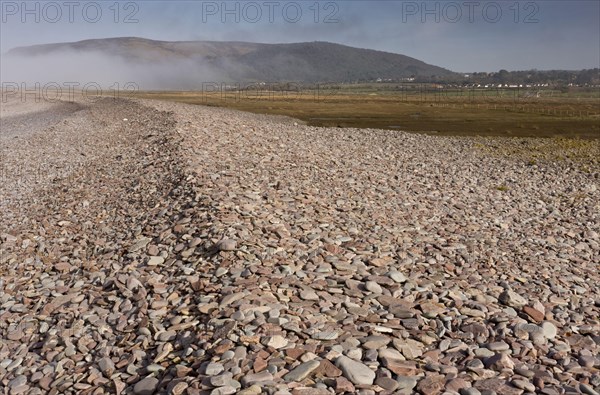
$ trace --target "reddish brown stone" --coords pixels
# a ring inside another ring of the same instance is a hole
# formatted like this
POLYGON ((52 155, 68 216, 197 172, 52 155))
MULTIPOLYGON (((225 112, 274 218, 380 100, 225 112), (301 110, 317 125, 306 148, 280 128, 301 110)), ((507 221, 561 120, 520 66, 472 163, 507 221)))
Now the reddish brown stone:
POLYGON ((490 379, 475 381, 473 386, 481 392, 486 391, 493 391, 498 394, 515 395, 519 395, 523 393, 523 390, 516 388, 511 385, 504 379, 496 378, 490 379))
POLYGON ((71 270, 71 265, 67 262, 59 262, 55 264, 54 267, 57 271, 63 272, 67 272, 71 270))
POLYGON ((336 245, 330 244, 325 244, 324 247, 329 253, 336 255, 340 255, 344 253, 344 249, 336 245))
POLYGON ((336 380, 336 385, 335 389, 336 393, 353 393, 355 392, 355 388, 353 384, 347 379, 344 377, 337 377, 336 380))
POLYGON ((417 374, 417 368, 414 362, 398 360, 398 359, 384 357, 382 360, 383 365, 389 369, 389 370, 398 375, 405 376, 412 376, 417 374))
POLYGON ((471 387, 471 384, 469 383, 465 380, 461 378, 455 378, 447 383, 445 387, 447 391, 448 390, 451 390, 455 392, 460 392, 459 390, 471 387))
POLYGON ((50 386, 53 381, 52 377, 48 376, 45 376, 39 380, 38 384, 42 389, 46 390, 50 390, 50 386))
POLYGON ((268 359, 269 358, 271 354, 265 350, 261 350, 256 354, 257 358, 266 359, 268 359))
POLYGON ((523 312, 524 312, 536 322, 540 322, 544 320, 544 314, 538 310, 532 307, 528 306, 524 306, 523 308, 523 312))
POLYGON ((177 365, 175 369, 176 369, 176 376, 179 378, 186 377, 193 369, 183 365, 177 365))
POLYGON ((332 378, 341 376, 342 372, 342 371, 332 364, 329 360, 323 359, 320 363, 319 367, 314 371, 315 375, 319 376, 328 377, 332 378))
POLYGON ((253 366, 253 371, 257 373, 264 370, 267 366, 268 365, 266 361, 264 359, 260 358, 256 358, 254 361, 253 366))
POLYGON ((229 341, 231 340, 226 339, 226 340, 221 341, 213 350, 215 354, 219 355, 229 350, 233 347, 233 342, 229 341))
POLYGON ((422 356, 422 360, 423 359, 436 363, 438 362, 441 354, 441 351, 436 349, 437 350, 433 350, 425 352, 422 356))
POLYGON ((432 374, 427 376, 420 381, 417 385, 417 390, 423 395, 436 395, 441 394, 444 388, 445 378, 443 375, 436 374, 432 374))
POLYGON ((286 349, 285 352, 287 357, 294 359, 298 359, 302 355, 305 353, 305 350, 297 348, 293 348, 289 349, 286 349))

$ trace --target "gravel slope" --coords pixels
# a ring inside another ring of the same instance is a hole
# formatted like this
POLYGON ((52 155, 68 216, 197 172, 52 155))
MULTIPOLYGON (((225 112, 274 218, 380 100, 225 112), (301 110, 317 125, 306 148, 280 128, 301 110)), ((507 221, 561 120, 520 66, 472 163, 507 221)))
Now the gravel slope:
MULTIPOLYGON (((9 393, 185 393, 306 394, 347 393, 450 394, 597 393, 600 389, 600 195, 598 174, 570 161, 530 163, 522 159, 490 155, 479 148, 485 139, 435 137, 376 130, 326 129, 298 125, 292 120, 182 104, 107 99, 93 104, 81 103, 75 112, 48 119, 43 130, 10 139, 4 125, 1 133, 3 181, 1 189, 0 384, 9 393)), ((505 139, 504 146, 521 145, 521 141, 505 139)))

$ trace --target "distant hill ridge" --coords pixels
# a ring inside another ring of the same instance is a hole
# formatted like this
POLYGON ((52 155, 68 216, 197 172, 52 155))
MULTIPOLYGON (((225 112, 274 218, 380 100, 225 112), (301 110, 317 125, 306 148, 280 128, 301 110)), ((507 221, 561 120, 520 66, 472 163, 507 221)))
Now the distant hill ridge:
POLYGON ((225 80, 241 82, 262 81, 277 82, 342 82, 375 80, 379 78, 396 80, 413 77, 422 78, 444 78, 458 76, 451 71, 404 55, 368 49, 364 49, 326 42, 311 42, 280 44, 272 44, 241 42, 194 41, 169 42, 134 37, 92 39, 69 43, 46 44, 15 48, 8 52, 7 56, 25 58, 35 56, 48 56, 72 53, 81 56, 91 53, 98 54, 136 65, 145 64, 160 65, 185 64, 183 70, 210 69, 213 76, 216 73, 225 80))

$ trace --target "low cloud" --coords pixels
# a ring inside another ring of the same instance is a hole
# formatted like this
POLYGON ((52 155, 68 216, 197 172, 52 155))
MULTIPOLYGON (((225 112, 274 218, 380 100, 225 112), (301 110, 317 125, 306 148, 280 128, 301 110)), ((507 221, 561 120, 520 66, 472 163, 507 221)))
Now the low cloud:
POLYGON ((60 50, 52 53, 28 56, 16 55, 3 56, 1 61, 2 73, 2 83, 15 83, 20 85, 24 83, 29 87, 38 83, 42 86, 49 84, 56 84, 63 86, 78 84, 78 88, 90 84, 96 84, 104 89, 119 88, 132 83, 141 89, 150 90, 173 89, 198 89, 208 82, 227 81, 229 77, 224 71, 214 66, 210 65, 208 61, 200 57, 189 59, 175 59, 150 61, 130 60, 120 56, 108 54, 101 51, 92 51, 60 50))

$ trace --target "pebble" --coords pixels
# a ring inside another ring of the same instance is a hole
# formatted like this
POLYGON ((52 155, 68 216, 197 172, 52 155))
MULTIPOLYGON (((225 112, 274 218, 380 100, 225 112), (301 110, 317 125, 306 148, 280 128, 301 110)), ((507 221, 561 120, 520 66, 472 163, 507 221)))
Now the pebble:
POLYGON ((582 366, 586 368, 593 368, 597 363, 597 359, 590 355, 580 355, 578 359, 578 363, 582 366))
POLYGON ((391 379, 393 378, 385 377, 378 377, 375 381, 375 385, 377 385, 387 391, 393 392, 394 391, 399 387, 399 385, 398 381, 391 379))
POLYGON ((220 251, 234 251, 237 247, 237 243, 235 240, 227 239, 223 239, 217 243, 217 249, 220 251))
POLYGON ((579 389, 583 394, 592 395, 599 395, 599 392, 595 390, 595 389, 588 385, 583 383, 580 383, 579 385, 579 389))
POLYGON ((225 373, 218 375, 210 377, 210 384, 215 387, 220 387, 225 386, 229 384, 233 378, 233 374, 229 372, 225 372, 225 373))
POLYGON ((292 370, 283 377, 285 381, 302 381, 307 377, 315 370, 320 366, 320 362, 316 360, 312 360, 303 363, 298 366, 292 370))
POLYGON ((367 281, 365 284, 365 289, 375 294, 381 294, 383 291, 381 286, 377 283, 373 281, 367 281))
POLYGON ((389 277, 394 281, 398 283, 405 283, 407 280, 406 276, 402 273, 397 271, 390 271, 388 274, 389 277))
POLYGON ((320 375, 325 377, 332 378, 338 377, 342 375, 342 371, 339 369, 327 359, 324 359, 320 361, 320 365, 319 366, 314 372, 316 375, 320 375))
MULTIPOLYGON (((356 392, 355 386, 349 380, 344 377, 337 377, 335 380, 335 391, 338 393, 351 393, 356 392)), ((312 393, 308 391, 307 390, 307 395, 312 395, 312 393)))
POLYGON ((263 372, 255 373, 250 373, 243 377, 241 381, 243 386, 251 386, 255 384, 259 384, 265 382, 269 382, 273 380, 273 376, 270 372, 266 371, 261 371, 263 372))
POLYGON ((546 321, 541 324, 541 329, 542 327, 544 337, 548 339, 554 339, 557 335, 557 329, 556 327, 553 323, 546 321))
POLYGON ((486 346, 489 350, 494 351, 505 351, 510 349, 510 347, 507 343, 503 342, 492 342, 494 343, 490 343, 486 346))
POLYGON ((397 390, 401 393, 412 393, 413 389, 417 386, 418 380, 418 379, 414 377, 402 376, 397 376, 396 379, 398 386, 397 390))
POLYGON ((183 382, 179 382, 173 386, 170 390, 170 395, 180 395, 184 394, 189 386, 187 383, 183 382))
POLYGON ((25 385, 27 382, 27 377, 23 375, 19 375, 8 382, 8 387, 12 390, 18 387, 25 385))
POLYGON ((164 262, 164 258, 159 256, 151 256, 148 260, 147 264, 150 266, 159 266, 163 264, 164 262))
POLYGON ((149 376, 141 380, 136 383, 133 389, 134 394, 139 395, 150 395, 154 394, 159 382, 157 378, 149 376))
POLYGON ((212 395, 229 395, 234 394, 237 392, 236 388, 235 388, 231 386, 225 386, 213 389, 210 393, 212 395))
POLYGON ((98 364, 100 371, 106 376, 104 377, 110 378, 115 370, 115 366, 113 362, 110 358, 106 357, 99 359, 98 364))
POLYGON ((306 289, 300 292, 300 297, 304 300, 310 301, 315 300, 319 300, 319 297, 315 291, 311 289, 306 289))
POLYGON ((339 333, 336 331, 324 331, 320 332, 317 332, 312 335, 312 338, 316 340, 324 340, 322 341, 331 340, 335 340, 339 337, 339 333))
POLYGON ((506 290, 500 294, 498 300, 502 303, 508 306, 516 308, 521 308, 527 304, 527 300, 523 297, 517 293, 511 290, 506 290))
POLYGON ((498 371, 501 371, 505 369, 513 370, 515 366, 514 362, 512 361, 511 357, 504 353, 500 353, 493 356, 487 359, 486 364, 488 368, 498 371))
POLYGON ((208 376, 215 376, 223 372, 224 371, 224 367, 221 363, 211 362, 206 366, 205 373, 208 376))
POLYGON ((264 343, 266 346, 278 349, 282 348, 288 345, 288 340, 282 336, 280 335, 276 335, 270 337, 266 339, 264 343))
POLYGON ((510 383, 517 388, 522 389, 526 391, 534 393, 536 389, 534 385, 533 384, 523 380, 514 380, 510 383))
POLYGON ((532 307, 528 306, 523 306, 523 311, 533 320, 537 322, 541 322, 544 318, 544 313, 532 307))
POLYGON ((390 343, 391 339, 385 336, 372 335, 374 336, 369 336, 365 338, 362 344, 362 347, 366 349, 378 349, 384 347, 389 343, 390 343))
POLYGON ((417 389, 421 395, 434 395, 439 394, 444 387, 445 379, 443 375, 436 374, 427 375, 427 376, 419 381, 417 385, 417 389))
POLYGON ((355 385, 372 385, 376 376, 374 372, 367 366, 360 362, 351 359, 341 354, 336 360, 336 366, 342 371, 343 375, 355 385))
POLYGON ((257 395, 261 394, 262 390, 260 386, 256 385, 251 385, 251 386, 238 392, 238 394, 243 395, 257 395))

